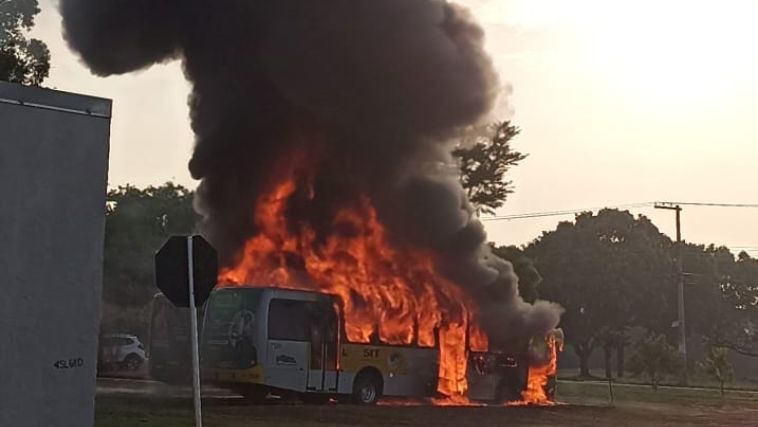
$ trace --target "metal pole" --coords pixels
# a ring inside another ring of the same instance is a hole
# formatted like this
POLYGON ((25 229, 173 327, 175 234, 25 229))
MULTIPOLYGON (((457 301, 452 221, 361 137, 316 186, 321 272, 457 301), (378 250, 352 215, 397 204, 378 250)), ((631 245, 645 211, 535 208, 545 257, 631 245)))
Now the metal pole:
POLYGON ((191 324, 192 362, 193 374, 193 393, 195 424, 196 427, 202 427, 201 399, 200 390, 199 359, 198 338, 197 309, 195 304, 194 285, 193 247, 193 241, 192 236, 187 236, 188 277, 189 295, 190 320, 191 324))
POLYGON ((680 356, 684 364, 682 372, 681 382, 684 386, 688 383, 687 366, 687 351, 686 338, 685 315, 684 284, 683 257, 683 245, 681 237, 681 213, 682 209, 679 204, 667 203, 661 202, 654 205, 655 208, 660 209, 675 210, 676 226, 677 258, 678 279, 677 288, 678 333, 679 349, 680 356))
POLYGON ((679 343, 679 350, 684 364, 682 373, 683 377, 682 380, 685 385, 688 383, 687 354, 685 318, 684 283, 683 260, 683 245, 681 239, 681 223, 680 216, 682 208, 678 205, 675 207, 676 219, 677 239, 678 251, 678 259, 677 263, 679 276, 678 281, 678 321, 679 343))

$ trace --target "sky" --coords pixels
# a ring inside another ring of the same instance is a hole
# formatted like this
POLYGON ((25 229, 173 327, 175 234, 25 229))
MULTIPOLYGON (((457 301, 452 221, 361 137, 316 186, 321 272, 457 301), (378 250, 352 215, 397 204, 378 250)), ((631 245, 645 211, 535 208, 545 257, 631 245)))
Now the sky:
MULTIPOLYGON (((530 156, 508 174, 516 189, 497 215, 592 208, 654 201, 758 203, 754 186, 758 179, 758 25, 758 1, 743 0, 459 0, 472 10, 486 31, 486 46, 501 76, 503 92, 493 117, 512 120, 523 131, 514 141, 515 148, 530 156)), ((138 73, 104 78, 92 76, 62 39, 56 0, 40 0, 41 11, 33 35, 44 40, 51 49, 52 65, 47 87, 113 98, 109 185, 158 185, 170 180, 194 189, 197 184, 186 171, 193 144, 186 103, 190 87, 178 62, 157 65, 138 73)), ((758 257, 758 209, 687 207, 682 212, 682 238, 691 242, 724 244, 734 248, 749 248, 751 254, 758 257)), ((500 244, 524 245, 545 231, 554 229, 558 221, 573 219, 569 216, 484 222, 490 239, 500 244)), ((631 212, 647 215, 666 234, 674 236, 674 212, 642 208, 631 212)))

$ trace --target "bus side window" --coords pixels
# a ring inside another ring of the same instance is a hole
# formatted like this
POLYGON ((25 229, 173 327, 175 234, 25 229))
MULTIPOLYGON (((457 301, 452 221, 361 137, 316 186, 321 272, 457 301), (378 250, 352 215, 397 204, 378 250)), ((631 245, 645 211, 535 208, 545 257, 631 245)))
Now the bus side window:
POLYGON ((337 325, 337 318, 331 303, 315 302, 307 302, 307 315, 306 319, 307 323, 311 351, 310 352, 310 369, 321 369, 336 370, 337 360, 336 361, 337 325))
POLYGON ((274 340, 305 341, 309 341, 310 332, 308 326, 307 315, 308 311, 306 302, 302 301, 279 299, 272 299, 269 306, 268 325, 268 338, 274 340))
POLYGON ((316 303, 309 303, 308 322, 308 326, 310 334, 311 353, 310 362, 311 369, 322 369, 323 361, 324 331, 324 316, 320 306, 316 303))
POLYGON ((325 306, 326 314, 325 331, 326 355, 325 368, 328 370, 333 371, 337 369, 337 315, 333 307, 329 306, 325 306))

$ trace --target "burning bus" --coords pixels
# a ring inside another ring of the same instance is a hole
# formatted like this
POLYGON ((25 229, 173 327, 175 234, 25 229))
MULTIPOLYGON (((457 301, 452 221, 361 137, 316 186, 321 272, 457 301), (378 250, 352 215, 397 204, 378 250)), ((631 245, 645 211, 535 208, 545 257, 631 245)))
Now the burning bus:
MULTIPOLYGON (((442 275, 437 255, 421 248, 395 245, 369 199, 362 197, 334 212, 326 233, 318 233, 303 222, 292 225, 287 221, 293 207, 311 199, 301 188, 309 188, 308 179, 300 177, 297 168, 307 159, 300 154, 283 164, 271 189, 257 201, 251 218, 257 230, 218 273, 218 285, 204 308, 201 355, 205 380, 233 389, 253 399, 273 394, 298 394, 312 400, 351 396, 356 403, 373 404, 381 397, 434 397, 439 403, 466 404, 473 401, 492 402, 520 401, 539 404, 551 401, 550 377, 555 375, 553 346, 546 345, 546 336, 556 323, 556 312, 551 305, 529 305, 517 296, 517 279, 510 264, 490 258, 487 262, 496 264, 485 273, 498 275, 492 284, 475 293, 442 275)), ((153 359, 155 366, 167 365, 153 359)))
MULTIPOLYGON (((481 261, 492 266, 482 270, 482 280, 491 283, 476 290, 448 278, 436 252, 397 243, 388 232, 371 201, 362 196, 330 213, 324 232, 312 228, 307 221, 289 222, 294 208, 311 201, 309 174, 301 175, 301 165, 307 171, 308 154, 297 151, 281 167, 268 191, 261 195, 250 214, 257 233, 247 239, 219 272, 219 286, 206 307, 203 343, 207 377, 249 394, 272 388, 307 393, 348 395, 369 404, 382 395, 404 397, 437 396, 448 402, 520 400, 529 383, 530 366, 548 364, 547 347, 542 344, 542 355, 534 348, 557 323, 557 310, 548 303, 527 304, 518 296, 517 279, 509 263, 490 257, 481 261), (248 356, 235 366, 235 355, 246 354, 255 356, 255 366, 249 366, 248 356), (286 333, 276 328, 284 328, 287 321, 281 310, 293 319, 286 333), (313 320, 314 312, 323 317, 324 326, 313 320), (273 289, 255 289, 260 282, 273 289)), ((532 403, 548 401, 550 396, 533 394, 532 403)), ((532 372, 547 378, 555 372, 532 372)))
POLYGON ((559 307, 543 301, 528 305, 518 294, 518 281, 511 264, 490 255, 485 244, 463 263, 480 263, 464 284, 453 267, 444 265, 445 254, 400 242, 388 230, 371 200, 362 196, 333 209, 317 226, 298 218, 314 199, 309 152, 296 150, 285 162, 276 163, 269 187, 259 197, 248 216, 255 229, 223 262, 216 287, 204 310, 201 350, 205 379, 231 388, 252 398, 264 397, 269 393, 297 393, 310 399, 352 396, 354 401, 370 404, 382 397, 436 397, 440 403, 466 404, 472 401, 545 403, 550 401, 550 377, 555 375, 553 348, 545 339, 558 323, 559 307))
MULTIPOLYGON (((393 344, 383 342, 376 333, 365 342, 351 341, 346 333, 347 328, 343 302, 336 296, 321 293, 277 288, 244 286, 240 287, 222 287, 214 291, 205 307, 202 322, 201 347, 203 381, 233 390, 253 401, 262 401, 268 395, 296 395, 307 401, 326 402, 330 397, 362 404, 374 404, 382 397, 413 398, 435 398, 436 402, 462 404, 479 402, 494 403, 518 402, 537 404, 549 403, 554 398, 555 346, 548 345, 554 335, 516 344, 510 352, 471 349, 470 339, 465 338, 466 360, 459 373, 440 366, 446 362, 437 341, 430 346, 417 343, 393 344), (443 387, 453 383, 463 388, 458 395, 447 395, 443 387), (445 379, 440 375, 453 375, 445 379)), ((186 327, 152 327, 151 344, 154 379, 179 378, 181 369, 175 362, 187 356, 159 351, 168 343, 181 344, 187 343, 186 327), (173 331, 167 337, 160 331, 173 331)), ((153 322, 188 323, 186 311, 157 303, 154 307, 153 322)))

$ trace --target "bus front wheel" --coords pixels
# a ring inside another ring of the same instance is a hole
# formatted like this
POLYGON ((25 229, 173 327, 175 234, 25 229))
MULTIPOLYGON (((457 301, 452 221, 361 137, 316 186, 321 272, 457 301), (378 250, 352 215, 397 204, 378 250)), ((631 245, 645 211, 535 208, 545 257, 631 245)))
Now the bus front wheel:
POLYGON ((357 403, 363 405, 375 405, 382 395, 383 382, 381 377, 378 373, 370 371, 365 371, 360 373, 354 382, 353 391, 353 400, 357 403))

